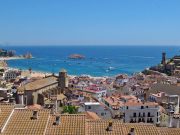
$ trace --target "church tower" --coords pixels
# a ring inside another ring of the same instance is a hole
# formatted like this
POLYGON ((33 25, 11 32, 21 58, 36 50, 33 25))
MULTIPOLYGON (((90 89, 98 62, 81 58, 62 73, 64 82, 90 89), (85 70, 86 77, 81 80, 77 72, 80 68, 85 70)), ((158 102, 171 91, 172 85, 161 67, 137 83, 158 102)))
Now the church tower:
POLYGON ((166 53, 164 51, 162 54, 162 59, 161 64, 165 65, 166 63, 166 53))
POLYGON ((62 94, 64 90, 66 88, 68 88, 68 80, 67 71, 64 69, 62 69, 59 73, 58 85, 61 91, 62 94))

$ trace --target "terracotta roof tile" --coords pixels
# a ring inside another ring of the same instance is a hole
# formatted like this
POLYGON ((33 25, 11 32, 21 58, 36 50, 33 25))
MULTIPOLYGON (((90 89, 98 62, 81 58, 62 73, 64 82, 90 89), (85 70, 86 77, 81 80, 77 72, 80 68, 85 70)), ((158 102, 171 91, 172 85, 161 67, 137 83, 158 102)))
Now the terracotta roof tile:
MULTIPOLYGON (((117 120, 105 120, 101 119, 97 120, 89 120, 87 119, 85 114, 66 114, 56 115, 60 117, 60 121, 59 125, 54 125, 55 119, 56 121, 56 116, 54 115, 50 115, 50 110, 42 109, 38 110, 38 119, 32 120, 31 119, 32 113, 33 111, 29 109, 14 109, 14 111, 6 126, 5 130, 3 131, 2 135, 36 135, 44 135, 42 134, 51 135, 105 135, 128 135, 128 132, 129 134, 131 128, 134 128, 135 135, 180 135, 180 129, 178 128, 158 128, 155 126, 151 124, 139 123, 122 123, 121 121, 117 120), (112 124, 112 131, 108 131, 107 128, 111 122, 112 124)), ((7 104, 0 104, 1 111, 0 114, 0 124, 1 128, 2 126, 6 121, 12 111, 13 107, 13 105, 7 104)))
POLYGON ((128 106, 158 106, 158 103, 152 102, 144 102, 146 103, 140 102, 127 102, 123 105, 128 106))
POLYGON ((173 128, 159 127, 161 128, 156 128, 159 130, 160 134, 161 135, 180 135, 180 128, 173 128))
POLYGON ((138 123, 125 123, 124 125, 126 126, 126 130, 129 131, 131 131, 129 130, 133 127, 135 131, 135 135, 159 135, 159 132, 157 128, 152 124, 138 123))
POLYGON ((11 104, 7 104, 3 103, 5 104, 1 103, 0 106, 0 130, 4 125, 5 123, 13 109, 13 105, 11 104))
POLYGON ((19 91, 28 90, 37 90, 41 88, 45 87, 52 84, 57 83, 57 78, 55 77, 51 77, 53 76, 45 78, 38 80, 34 81, 24 85, 24 86, 19 87, 18 89, 19 91))
POLYGON ((39 110, 38 113, 38 119, 33 120, 31 119, 33 111, 28 109, 15 109, 13 114, 5 129, 3 133, 3 135, 28 135, 43 135, 43 134, 45 131, 46 126, 48 121, 49 111, 50 110, 39 110))
POLYGON ((91 121, 87 121, 86 130, 87 128, 87 135, 126 135, 127 133, 125 126, 119 121, 115 121, 115 120, 111 123, 113 123, 112 126, 112 128, 113 126, 112 131, 107 131, 107 128, 109 124, 109 122, 112 122, 109 120, 110 121, 106 120, 95 120, 97 121, 89 120, 91 121))
POLYGON ((86 116, 82 114, 73 114, 69 115, 67 114, 63 114, 65 115, 60 115, 60 124, 58 125, 53 125, 54 121, 55 123, 56 116, 50 116, 49 123, 48 121, 48 126, 46 131, 46 135, 60 135, 58 134, 65 135, 85 135, 85 124, 86 116))
POLYGON ((86 114, 86 118, 92 120, 97 120, 102 119, 94 112, 86 111, 85 114, 86 114))

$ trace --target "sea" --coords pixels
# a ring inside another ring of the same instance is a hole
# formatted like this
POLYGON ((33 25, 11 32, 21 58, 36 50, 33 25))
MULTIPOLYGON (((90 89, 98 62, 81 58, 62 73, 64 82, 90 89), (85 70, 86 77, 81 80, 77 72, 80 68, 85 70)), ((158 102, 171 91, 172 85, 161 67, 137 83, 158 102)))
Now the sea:
POLYGON ((38 46, 30 46, 0 46, 2 48, 10 50, 15 50, 17 55, 24 54, 30 52, 34 58, 30 59, 13 60, 9 60, 8 63, 9 67, 17 68, 22 69, 27 69, 31 68, 32 70, 45 72, 52 73, 58 73, 62 69, 66 69, 69 75, 81 75, 102 76, 114 76, 120 74, 126 74, 131 75, 140 72, 146 68, 155 65, 159 64, 161 60, 161 56, 162 52, 166 52, 168 59, 175 55, 180 55, 180 46, 121 46, 110 46, 112 45, 106 46, 87 46, 83 45, 79 46, 38 46), (69 59, 68 56, 72 54, 80 54, 85 56, 85 59, 69 59))

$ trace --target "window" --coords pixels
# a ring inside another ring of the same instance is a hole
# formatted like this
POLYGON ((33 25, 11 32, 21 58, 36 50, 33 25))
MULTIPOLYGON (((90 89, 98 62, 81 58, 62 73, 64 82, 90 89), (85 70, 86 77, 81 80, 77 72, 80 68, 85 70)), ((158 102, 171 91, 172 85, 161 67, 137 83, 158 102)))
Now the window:
POLYGON ((136 117, 136 113, 133 113, 133 117, 136 117))
POLYGON ((150 112, 148 112, 148 117, 150 117, 150 112))
POLYGON ((157 117, 159 115, 158 111, 157 113, 157 117))
POLYGON ((91 109, 91 106, 88 106, 88 109, 91 109))
POLYGON ((141 106, 141 109, 144 109, 144 106, 141 106))
POLYGON ((101 113, 101 116, 104 116, 104 113, 101 113))
POLYGON ((142 118, 142 122, 145 122, 145 120, 146 119, 142 118))
POLYGON ((127 108, 128 110, 128 105, 127 108))
POLYGON ((145 113, 143 113, 143 117, 145 117, 145 113))
POLYGON ((159 119, 157 117, 157 122, 159 122, 159 119))
POLYGON ((148 108, 148 106, 145 107, 148 108))

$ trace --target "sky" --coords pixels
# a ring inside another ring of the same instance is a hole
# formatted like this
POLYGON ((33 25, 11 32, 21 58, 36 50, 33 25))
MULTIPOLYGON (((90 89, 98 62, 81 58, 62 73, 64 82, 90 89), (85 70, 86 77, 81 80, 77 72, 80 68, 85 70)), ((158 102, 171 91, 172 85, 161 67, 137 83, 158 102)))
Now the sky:
POLYGON ((0 44, 7 45, 180 45, 180 0, 0 0, 0 44))

